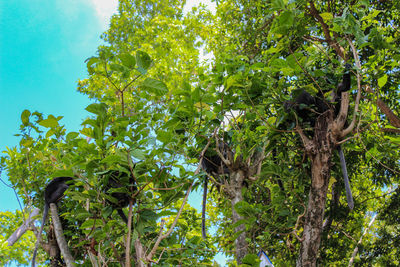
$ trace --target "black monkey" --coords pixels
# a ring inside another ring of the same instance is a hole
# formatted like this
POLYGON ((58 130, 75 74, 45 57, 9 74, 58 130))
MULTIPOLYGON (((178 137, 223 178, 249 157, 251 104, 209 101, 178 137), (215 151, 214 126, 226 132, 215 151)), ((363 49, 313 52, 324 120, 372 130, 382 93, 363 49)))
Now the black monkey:
POLYGON ((288 112, 292 109, 294 110, 296 114, 300 117, 302 122, 310 124, 311 128, 315 126, 316 117, 323 113, 329 109, 329 107, 325 100, 319 96, 313 96, 303 89, 294 100, 290 101, 285 101, 284 104, 285 111, 288 112))
POLYGON ((316 117, 323 113, 329 109, 333 108, 335 116, 337 116, 339 112, 341 103, 341 96, 342 92, 350 91, 351 85, 351 77, 350 73, 351 65, 347 63, 345 66, 346 71, 343 76, 342 81, 338 85, 336 89, 333 93, 333 100, 336 104, 332 107, 326 99, 324 99, 322 92, 318 93, 317 96, 312 96, 311 94, 304 90, 301 91, 293 101, 284 101, 284 107, 287 113, 292 109, 293 109, 297 115, 301 118, 303 122, 309 123, 311 127, 315 126, 316 117))
MULTIPOLYGON (((128 220, 123 210, 127 206, 129 205, 129 202, 132 197, 133 192, 137 191, 137 188, 135 184, 135 180, 133 179, 132 175, 118 170, 110 170, 103 174, 104 182, 103 187, 103 191, 112 198, 107 198, 107 203, 109 203, 113 209, 117 210, 118 213, 125 223, 128 224, 128 220), (123 187, 127 187, 129 184, 128 190, 123 187)), ((133 203, 136 203, 135 199, 133 199, 133 203)))
POLYGON ((56 203, 62 198, 64 193, 68 188, 69 187, 68 182, 74 179, 71 177, 56 177, 46 186, 44 194, 45 203, 43 213, 43 217, 42 219, 40 231, 38 232, 37 241, 35 247, 35 248, 32 259, 32 265, 30 266, 34 267, 35 265, 35 260, 39 243, 40 243, 41 238, 41 234, 43 230, 46 219, 48 214, 49 208, 51 203, 56 203))
MULTIPOLYGON (((201 163, 201 168, 205 171, 207 175, 205 175, 204 179, 203 190, 202 213, 202 236, 204 240, 206 237, 205 220, 206 206, 207 195, 208 183, 208 175, 215 177, 222 175, 226 175, 229 176, 230 172, 228 167, 224 164, 221 158, 216 151, 209 147, 205 152, 204 156, 201 163)), ((219 150, 225 158, 229 153, 231 153, 227 144, 222 141, 219 144, 219 150)))
MULTIPOLYGON (((309 123, 311 127, 315 126, 316 117, 328 110, 328 109, 333 108, 335 116, 339 114, 341 102, 341 96, 342 92, 350 91, 351 85, 351 76, 350 71, 351 67, 350 63, 345 65, 346 71, 343 76, 342 80, 333 94, 333 100, 336 104, 333 106, 328 104, 328 103, 320 93, 315 97, 310 94, 304 90, 292 101, 287 101, 284 103, 284 107, 287 112, 291 109, 293 109, 297 115, 301 118, 303 123, 309 123)), ((346 192, 346 196, 349 208, 353 210, 354 204, 349 181, 345 159, 343 151, 339 144, 337 148, 339 154, 346 192)))

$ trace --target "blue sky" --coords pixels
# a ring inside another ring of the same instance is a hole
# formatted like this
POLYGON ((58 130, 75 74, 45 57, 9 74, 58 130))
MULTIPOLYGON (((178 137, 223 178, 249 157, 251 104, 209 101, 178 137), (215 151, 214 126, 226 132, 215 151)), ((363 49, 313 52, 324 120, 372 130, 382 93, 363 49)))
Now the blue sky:
MULTIPOLYGON (((109 19, 112 14, 116 12, 117 4, 116 0, 12 0, 0 0, 0 149, 0 153, 8 147, 17 146, 19 139, 13 135, 18 133, 21 112, 26 109, 41 112, 46 115, 65 116, 60 122, 65 125, 67 131, 77 131, 82 121, 89 114, 83 109, 90 103, 87 97, 77 92, 77 81, 87 77, 85 59, 94 55, 98 46, 102 43, 100 36, 108 27, 109 19)), ((0 211, 19 209, 18 201, 12 189, 0 181, 0 211)), ((191 195, 189 203, 199 209, 202 196, 198 193, 191 195)), ((199 1, 192 0, 187 3, 186 10, 199 1)), ((8 180, 4 172, 0 178, 8 185, 8 180)), ((219 254, 218 261, 223 264, 225 258, 219 254)))
MULTIPOLYGON (((19 138, 12 136, 18 132, 21 112, 26 109, 64 117, 61 123, 65 124, 68 131, 77 130, 83 119, 88 114, 83 110, 89 103, 88 98, 76 91, 76 82, 87 76, 84 60, 95 54, 97 46, 102 43, 99 37, 108 25, 109 17, 116 9, 116 1, 107 1, 108 5, 108 10, 91 0, 71 0, 67 1, 57 0, 20 0, 16 1, 0 1, 0 128, 0 151, 4 151, 8 147, 16 146, 19 138), (114 6, 109 4, 114 2, 114 6)), ((0 210, 13 210, 19 208, 13 191, 1 183, 0 188, 0 210)), ((2 180, 8 181, 3 173, 2 180)))

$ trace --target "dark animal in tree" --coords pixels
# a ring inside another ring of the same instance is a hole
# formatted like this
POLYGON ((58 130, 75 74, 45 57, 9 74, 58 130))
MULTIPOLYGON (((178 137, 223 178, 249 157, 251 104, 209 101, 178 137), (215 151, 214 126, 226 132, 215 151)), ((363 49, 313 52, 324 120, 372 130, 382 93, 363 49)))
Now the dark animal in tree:
MULTIPOLYGON (((216 151, 209 147, 206 151, 202 160, 201 165, 202 169, 208 174, 204 178, 203 190, 202 213, 202 236, 205 240, 206 236, 205 222, 206 206, 207 195, 208 183, 208 175, 215 177, 215 178, 221 175, 225 175, 229 176, 230 171, 228 167, 224 164, 221 158, 216 151)), ((219 142, 219 149, 223 156, 227 157, 228 153, 230 153, 228 145, 222 142, 219 142)))
MULTIPOLYGON (((345 65, 346 71, 343 76, 342 80, 333 94, 333 100, 336 104, 332 105, 325 99, 324 99, 322 94, 318 94, 317 96, 312 96, 311 94, 304 90, 292 101, 287 101, 284 103, 284 107, 287 112, 293 109, 295 112, 301 119, 303 123, 308 124, 314 128, 316 119, 319 115, 323 113, 329 109, 333 109, 336 117, 339 112, 342 98, 341 96, 342 92, 350 91, 351 85, 351 78, 350 71, 351 67, 350 63, 345 65)), ((345 159, 343 151, 339 144, 337 148, 339 154, 346 192, 346 196, 349 208, 353 210, 354 204, 349 181, 345 159)))
MULTIPOLYGON (((131 174, 128 174, 122 171, 116 170, 110 170, 102 175, 104 179, 104 185, 103 189, 107 196, 107 203, 109 203, 113 209, 117 211, 119 215, 126 224, 128 224, 128 220, 123 210, 123 208, 128 206, 133 194, 137 189, 135 182, 131 174)), ((133 203, 135 203, 135 199, 133 199, 133 203)))
POLYGON ((55 178, 46 186, 44 194, 45 203, 43 213, 43 217, 42 219, 40 231, 38 232, 37 241, 35 247, 35 248, 32 259, 32 267, 36 266, 35 265, 35 260, 37 252, 38 247, 41 240, 41 236, 48 213, 49 209, 51 203, 56 203, 63 197, 64 193, 68 188, 69 187, 68 182, 74 179, 71 177, 58 177, 56 178, 55 178))

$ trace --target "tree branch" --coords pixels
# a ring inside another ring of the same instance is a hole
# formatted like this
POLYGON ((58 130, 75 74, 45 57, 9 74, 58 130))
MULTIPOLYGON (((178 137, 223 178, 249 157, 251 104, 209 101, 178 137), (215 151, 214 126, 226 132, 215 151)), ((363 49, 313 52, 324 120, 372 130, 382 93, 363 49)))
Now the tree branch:
POLYGON ((340 133, 336 135, 338 136, 342 136, 340 132, 343 128, 345 124, 348 112, 349 104, 349 92, 342 92, 341 95, 341 104, 340 108, 339 113, 334 121, 333 130, 336 133, 340 133))
MULTIPOLYGON (((389 121, 390 125, 394 126, 392 127, 400 128, 400 118, 394 114, 394 112, 379 98, 377 98, 377 105, 381 111, 385 114, 389 121)), ((366 86, 366 91, 370 93, 374 93, 370 86, 366 86)))
POLYGON ((157 249, 158 249, 159 245, 163 239, 167 238, 172 232, 176 225, 186 203, 188 197, 192 189, 193 185, 193 183, 191 183, 186 194, 182 204, 176 216, 174 221, 171 226, 169 230, 163 235, 161 230, 159 235, 153 248, 150 252, 146 257, 146 260, 150 262, 152 258, 155 254, 157 249))
POLYGON ((363 238, 369 230, 372 225, 374 222, 378 214, 375 214, 371 221, 370 222, 367 228, 365 228, 364 232, 360 238, 352 254, 352 256, 349 261, 348 267, 352 266, 354 259, 358 252, 358 248, 361 243, 363 238))
POLYGON ((131 197, 129 200, 129 206, 128 221, 127 228, 128 226, 128 231, 126 239, 125 255, 126 253, 125 261, 125 265, 126 267, 130 267, 130 255, 131 239, 132 221, 132 212, 133 200, 131 197))
POLYGON ((56 239, 62 255, 63 255, 67 267, 70 267, 75 266, 73 257, 72 256, 70 252, 66 241, 64 237, 62 226, 58 215, 57 208, 56 204, 52 203, 50 203, 50 209, 54 227, 54 231, 56 236, 56 239))
POLYGON ((28 230, 31 223, 35 221, 35 217, 39 215, 40 210, 37 208, 35 208, 30 214, 28 218, 29 219, 26 219, 18 229, 14 231, 14 233, 7 239, 8 245, 9 246, 13 246, 26 231, 28 230))
MULTIPOLYGON (((145 255, 145 260, 149 262, 151 262, 162 240, 168 237, 172 232, 176 225, 185 205, 189 195, 192 189, 194 182, 192 182, 189 187, 186 194, 182 204, 169 230, 164 234, 162 234, 163 226, 164 223, 162 219, 161 223, 160 232, 158 237, 152 249, 146 257, 145 255)), ((195 169, 194 175, 197 175, 200 171, 202 161, 204 157, 204 155, 209 146, 211 142, 211 138, 202 151, 200 156, 200 160, 196 170, 195 169)), ((213 136, 215 136, 218 129, 217 127, 214 131, 213 136)), ((140 242, 141 241, 136 240, 136 242, 140 242)), ((136 243, 135 246, 136 248, 136 243)))
POLYGON ((327 43, 336 50, 337 54, 343 59, 345 59, 345 57, 344 48, 337 43, 339 42, 333 41, 330 32, 329 27, 324 21, 322 17, 320 15, 315 6, 313 1, 310 1, 310 8, 308 9, 311 15, 319 22, 321 26, 327 43))
POLYGON ((352 120, 350 124, 347 128, 342 131, 341 136, 342 137, 344 137, 351 132, 354 128, 356 123, 356 119, 359 109, 359 105, 361 97, 361 77, 360 70, 361 72, 361 67, 357 50, 352 42, 348 37, 347 40, 352 49, 355 62, 356 63, 357 71, 356 78, 357 76, 357 95, 355 105, 354 112, 352 120))

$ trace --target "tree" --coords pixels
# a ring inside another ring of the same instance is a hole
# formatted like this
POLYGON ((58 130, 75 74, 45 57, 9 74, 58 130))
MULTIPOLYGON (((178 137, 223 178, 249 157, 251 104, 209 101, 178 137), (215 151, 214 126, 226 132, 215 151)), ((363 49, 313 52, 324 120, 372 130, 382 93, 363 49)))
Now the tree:
MULTIPOLYGON (((241 56, 261 72, 267 72, 271 86, 261 87, 254 83, 247 87, 237 89, 242 92, 247 90, 249 100, 257 100, 252 102, 253 109, 273 132, 282 132, 283 111, 282 103, 292 89, 304 88, 312 94, 329 92, 338 82, 338 66, 341 60, 355 62, 357 73, 357 85, 354 91, 350 109, 353 113, 353 121, 346 130, 341 131, 345 121, 335 121, 326 114, 318 118, 314 131, 314 141, 310 140, 301 127, 292 128, 300 135, 303 148, 299 147, 297 136, 285 133, 279 136, 272 132, 271 139, 284 145, 284 151, 278 151, 274 153, 283 164, 291 163, 287 171, 293 173, 292 177, 296 177, 293 168, 301 168, 312 177, 311 182, 305 181, 304 185, 291 181, 282 188, 300 189, 305 187, 309 192, 309 197, 299 191, 292 192, 304 208, 296 208, 298 216, 291 224, 292 231, 279 230, 287 235, 288 249, 294 249, 291 234, 300 241, 300 252, 297 259, 297 266, 315 266, 317 261, 323 263, 327 254, 320 250, 320 239, 329 237, 332 216, 337 220, 343 219, 345 214, 338 217, 340 193, 340 182, 331 178, 331 163, 335 146, 338 142, 352 141, 351 149, 356 149, 361 145, 369 155, 372 140, 379 140, 383 150, 388 152, 395 158, 399 157, 389 149, 392 142, 382 141, 384 134, 368 126, 375 123, 374 113, 367 112, 360 116, 358 103, 362 89, 361 82, 372 85, 378 83, 381 88, 386 85, 388 74, 372 74, 369 68, 373 65, 383 69, 391 60, 384 60, 389 53, 391 58, 398 57, 397 51, 391 43, 394 42, 391 22, 386 16, 395 16, 398 5, 390 6, 391 11, 386 13, 387 4, 359 2, 350 3, 314 1, 286 3, 282 1, 263 2, 225 1, 218 6, 221 13, 218 33, 209 43, 216 56, 216 61, 235 55, 241 56), (301 159, 301 164, 291 164, 299 162, 294 154, 286 152, 294 147, 300 151, 304 149, 311 162, 310 168, 301 159), (264 115, 259 106, 267 106, 272 115, 264 115), (327 194, 330 183, 332 190, 332 196, 327 207, 327 194), (360 71, 369 73, 367 78, 361 81, 360 71), (379 56, 371 57, 371 51, 376 51, 379 56), (297 229, 302 230, 302 238, 297 233, 297 229), (270 123, 275 116, 277 124, 270 123), (329 215, 325 216, 326 206, 329 215), (346 136, 351 133, 355 138, 346 136), (276 101, 271 100, 271 95, 276 101)), ((357 162, 351 159, 352 171, 359 173, 368 161, 357 162)), ((397 183, 397 179, 388 181, 385 176, 385 180, 374 180, 370 185, 381 191, 382 182, 397 183)), ((398 173, 398 166, 392 162, 386 170, 391 176, 398 173)), ((278 171, 267 167, 263 170, 275 173, 286 180, 281 165, 278 171)), ((393 112, 386 112, 381 108, 390 121, 397 121, 393 112)), ((365 188, 365 182, 358 180, 356 175, 353 185, 365 188)), ((343 105, 342 114, 345 118, 349 105, 343 105)), ((373 103, 369 102, 362 105, 362 111, 373 103)), ((360 155, 352 153, 351 157, 360 159, 360 155)), ((393 99, 398 99, 398 91, 390 91, 396 95, 393 99)), ((364 195, 360 197, 366 202, 368 198, 364 195)), ((284 130, 291 130, 286 123, 284 130)), ((365 206, 357 212, 369 209, 365 206)), ((236 79, 237 75, 226 79, 236 79)), ((332 263, 332 258, 325 262, 332 263)), ((369 198, 376 199, 372 194, 369 198)), ((297 206, 292 202, 292 207, 297 206)), ((344 96, 342 103, 346 101, 344 96)))
POLYGON ((86 108, 92 115, 83 122, 80 132, 68 132, 60 123, 61 117, 26 111, 21 114, 20 147, 8 150, 1 163, 28 210, 43 205, 40 194, 49 178, 62 175, 76 176, 75 186, 59 206, 64 231, 76 262, 144 266, 152 261, 168 265, 213 264, 212 258, 217 251, 213 244, 234 259, 230 264, 258 265, 257 251, 264 249, 276 266, 345 265, 352 257, 356 263, 367 261, 386 264, 395 257, 390 252, 396 244, 395 194, 386 188, 399 184, 399 117, 398 26, 399 4, 379 1, 243 1, 227 0, 218 2, 215 15, 201 7, 183 15, 181 1, 138 1, 120 1, 119 10, 103 38, 108 45, 99 46, 98 53, 86 61, 90 78, 79 81, 78 89, 96 102, 86 108), (284 103, 303 90, 333 106, 337 103, 329 95, 342 80, 345 62, 351 64, 352 89, 342 95, 340 108, 313 116, 316 124, 306 124, 298 115, 285 109, 284 103), (224 175, 210 175, 208 215, 207 226, 217 226, 207 239, 201 240, 199 212, 186 204, 188 195, 204 182, 200 167, 208 152, 218 156, 224 175), (115 216, 106 193, 99 189, 108 170, 124 172, 133 177, 138 191, 131 193, 133 199, 125 211, 128 216, 128 227, 115 216), (353 212, 346 206, 343 181, 336 149, 339 143, 344 147, 355 203, 353 212), (202 64, 198 56, 201 48, 215 56, 211 65, 202 64), (369 233, 364 235, 364 228, 370 224, 371 212, 379 214, 369 233), (356 245, 362 253, 353 255, 356 245))

